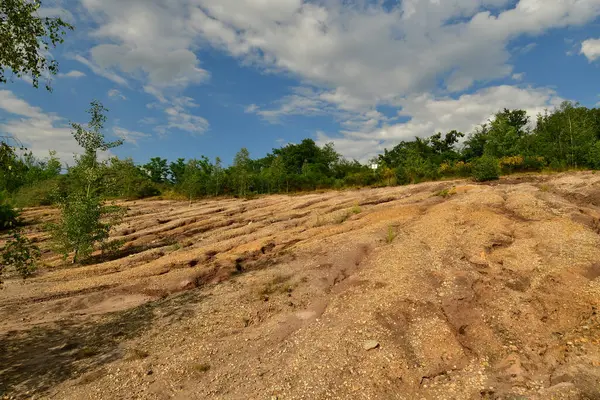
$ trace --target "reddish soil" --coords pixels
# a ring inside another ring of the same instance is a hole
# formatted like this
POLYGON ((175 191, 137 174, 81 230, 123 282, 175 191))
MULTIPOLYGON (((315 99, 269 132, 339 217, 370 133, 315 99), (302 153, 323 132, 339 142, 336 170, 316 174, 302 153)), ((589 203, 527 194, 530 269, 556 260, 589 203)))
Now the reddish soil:
POLYGON ((26 282, 8 274, 0 294, 0 395, 7 398, 108 399, 600 399, 600 174, 580 172, 553 175, 512 177, 488 185, 464 181, 438 182, 410 186, 289 196, 269 196, 251 200, 223 199, 193 203, 155 200, 124 203, 129 215, 112 236, 125 242, 121 250, 111 255, 96 254, 87 266, 70 266, 49 251, 50 243, 41 226, 57 214, 50 207, 26 210, 27 232, 44 250, 42 269, 26 282))

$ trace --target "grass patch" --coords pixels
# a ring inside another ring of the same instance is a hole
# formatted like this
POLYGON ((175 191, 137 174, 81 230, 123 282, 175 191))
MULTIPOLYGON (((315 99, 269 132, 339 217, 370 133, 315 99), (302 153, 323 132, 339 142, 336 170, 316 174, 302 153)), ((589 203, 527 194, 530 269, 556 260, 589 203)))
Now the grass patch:
POLYGON ((452 188, 447 188, 439 191, 434 194, 434 196, 436 196, 446 198, 450 197, 456 194, 457 194, 456 188, 454 187, 450 187, 452 188))
POLYGON ((260 296, 270 295, 274 293, 290 293, 293 289, 294 285, 290 283, 291 276, 287 275, 277 274, 273 279, 268 282, 260 292, 260 296))
POLYGON ((360 214, 362 212, 361 208, 358 203, 355 203, 355 204, 350 211, 353 214, 360 214))
POLYGON ((544 192, 548 192, 550 189, 549 185, 545 184, 542 184, 539 189, 540 189, 540 191, 544 192))
POLYGON ((173 252, 181 249, 182 247, 182 245, 181 244, 177 242, 169 246, 168 249, 169 252, 173 252))
POLYGON ((386 243, 391 244, 394 240, 396 238, 397 234, 393 226, 391 225, 389 225, 387 230, 386 239, 386 243))

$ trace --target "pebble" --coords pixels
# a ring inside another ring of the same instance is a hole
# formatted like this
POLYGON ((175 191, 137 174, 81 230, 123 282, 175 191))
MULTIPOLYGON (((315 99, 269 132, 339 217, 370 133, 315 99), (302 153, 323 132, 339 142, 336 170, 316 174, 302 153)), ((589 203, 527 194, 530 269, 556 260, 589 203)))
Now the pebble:
POLYGON ((374 340, 369 340, 364 343, 363 348, 368 351, 369 350, 375 349, 379 347, 380 346, 379 342, 378 342, 374 340))

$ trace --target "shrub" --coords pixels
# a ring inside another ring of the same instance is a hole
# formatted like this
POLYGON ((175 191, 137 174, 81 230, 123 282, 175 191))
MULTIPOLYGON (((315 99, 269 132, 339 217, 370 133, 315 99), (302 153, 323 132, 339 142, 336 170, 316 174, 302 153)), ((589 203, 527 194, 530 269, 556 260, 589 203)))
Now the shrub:
POLYGON ((438 170, 438 174, 442 176, 452 177, 453 176, 468 177, 471 173, 472 167, 471 163, 466 163, 463 161, 459 161, 455 162, 445 162, 441 164, 438 170))
POLYGON ((61 220, 57 223, 49 225, 56 248, 66 259, 70 253, 74 251, 73 263, 76 263, 90 256, 96 243, 102 244, 108 239, 110 228, 121 220, 124 209, 120 207, 103 205, 98 197, 88 197, 84 194, 78 193, 73 193, 59 203, 62 213, 61 220))
POLYGON ((24 186, 20 188, 11 196, 14 203, 19 207, 25 207, 48 206, 54 204, 59 185, 57 181, 50 180, 43 183, 29 186, 24 186))
POLYGON ((500 173, 500 167, 498 159, 494 157, 485 155, 475 161, 472 170, 472 176, 475 181, 481 182, 495 180, 499 179, 500 173))
POLYGON ((529 171, 540 171, 545 167, 546 163, 544 157, 536 156, 526 156, 524 159, 524 170, 529 171))
POLYGON ((434 196, 436 196, 446 198, 450 197, 456 194, 457 192, 455 187, 451 187, 453 188, 447 188, 439 191, 434 194, 434 196))
POLYGON ((161 192, 153 183, 149 182, 144 182, 136 191, 134 197, 136 199, 143 199, 145 198, 157 196, 161 194, 161 192))
POLYGON ((502 157, 499 161, 500 168, 508 173, 511 173, 520 170, 524 170, 524 158, 519 155, 515 156, 508 156, 502 157))
POLYGON ((19 213, 5 198, 3 194, 0 191, 0 231, 10 229, 16 226, 19 213))
MULTIPOLYGON (((2 252, 2 263, 0 266, 0 276, 4 267, 11 267, 24 279, 32 275, 37 270, 36 262, 41 254, 39 248, 31 242, 31 240, 21 234, 20 230, 13 230, 11 236, 7 241, 2 252)), ((0 285, 2 282, 0 279, 0 285)))

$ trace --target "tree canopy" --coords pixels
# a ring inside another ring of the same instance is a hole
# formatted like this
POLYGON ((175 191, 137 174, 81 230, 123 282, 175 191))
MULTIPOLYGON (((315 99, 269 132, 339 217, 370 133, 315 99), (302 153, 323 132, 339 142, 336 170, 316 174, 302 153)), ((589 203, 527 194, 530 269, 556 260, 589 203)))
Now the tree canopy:
POLYGON ((72 25, 60 18, 40 17, 38 11, 41 6, 41 0, 1 0, 0 5, 0 83, 7 83, 7 70, 12 71, 17 77, 30 76, 34 87, 38 88, 40 77, 47 77, 46 88, 51 91, 50 77, 58 72, 58 62, 50 57, 49 50, 63 42, 66 31, 74 29, 72 25))

